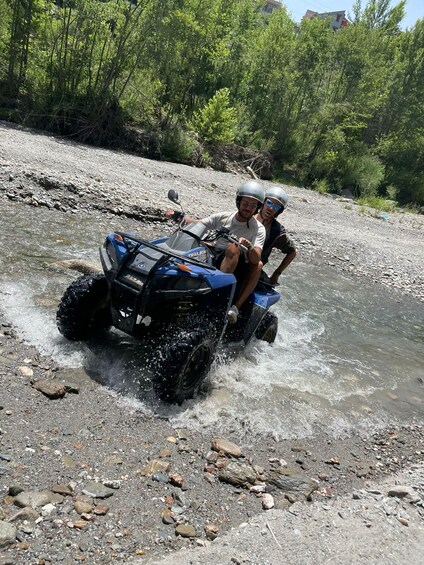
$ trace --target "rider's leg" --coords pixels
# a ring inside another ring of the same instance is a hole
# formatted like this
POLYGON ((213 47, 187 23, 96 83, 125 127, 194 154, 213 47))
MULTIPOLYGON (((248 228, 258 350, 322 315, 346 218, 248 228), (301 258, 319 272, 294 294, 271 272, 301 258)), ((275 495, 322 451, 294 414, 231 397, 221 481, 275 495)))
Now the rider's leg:
POLYGON ((224 257, 219 268, 221 272, 228 273, 234 273, 238 263, 240 256, 240 247, 232 243, 229 243, 226 248, 224 257))
POLYGON ((238 311, 244 303, 249 297, 256 287, 258 283, 262 269, 263 265, 262 261, 259 261, 259 263, 253 263, 249 262, 247 276, 244 281, 236 299, 233 304, 237 307, 238 311))

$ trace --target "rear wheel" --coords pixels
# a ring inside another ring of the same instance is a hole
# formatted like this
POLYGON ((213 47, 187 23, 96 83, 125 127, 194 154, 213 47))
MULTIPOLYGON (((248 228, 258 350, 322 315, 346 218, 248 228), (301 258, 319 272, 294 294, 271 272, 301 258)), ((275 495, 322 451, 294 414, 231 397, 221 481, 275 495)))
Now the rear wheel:
POLYGON ((106 329, 112 325, 109 298, 109 290, 108 283, 102 273, 91 275, 84 275, 73 282, 64 293, 56 315, 57 326, 61 334, 69 340, 83 340, 94 336, 99 330, 106 329))
POLYGON ((273 343, 276 338, 278 330, 278 319, 273 313, 267 312, 261 321, 255 333, 257 339, 265 341, 269 343, 273 343))
POLYGON ((180 330, 169 340, 162 343, 153 364, 153 385, 156 393, 160 399, 166 402, 180 404, 186 399, 191 398, 208 372, 212 363, 216 346, 216 341, 204 332, 197 330, 180 330))

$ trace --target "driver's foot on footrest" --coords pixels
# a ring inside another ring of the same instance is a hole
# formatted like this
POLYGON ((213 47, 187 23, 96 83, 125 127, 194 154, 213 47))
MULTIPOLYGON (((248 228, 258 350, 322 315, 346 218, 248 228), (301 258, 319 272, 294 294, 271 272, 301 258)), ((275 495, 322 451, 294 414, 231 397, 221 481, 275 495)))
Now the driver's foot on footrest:
POLYGON ((227 319, 229 324, 234 324, 236 323, 238 318, 239 312, 238 308, 234 305, 232 305, 227 313, 227 319))

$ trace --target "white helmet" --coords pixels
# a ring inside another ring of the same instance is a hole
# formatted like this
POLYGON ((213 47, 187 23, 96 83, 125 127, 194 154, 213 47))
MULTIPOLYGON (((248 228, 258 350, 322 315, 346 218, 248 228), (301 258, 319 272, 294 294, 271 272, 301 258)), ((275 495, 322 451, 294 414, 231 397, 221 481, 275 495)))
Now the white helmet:
POLYGON ((265 194, 265 200, 267 198, 276 200, 280 203, 282 207, 280 211, 276 215, 280 213, 286 208, 288 201, 288 197, 285 191, 281 188, 277 186, 273 186, 266 189, 265 194))
POLYGON ((258 201, 258 205, 257 212, 259 211, 263 204, 265 197, 264 189, 260 183, 254 180, 250 180, 241 184, 237 191, 236 196, 236 205, 239 210, 239 208, 241 199, 244 197, 248 197, 256 199, 258 201))

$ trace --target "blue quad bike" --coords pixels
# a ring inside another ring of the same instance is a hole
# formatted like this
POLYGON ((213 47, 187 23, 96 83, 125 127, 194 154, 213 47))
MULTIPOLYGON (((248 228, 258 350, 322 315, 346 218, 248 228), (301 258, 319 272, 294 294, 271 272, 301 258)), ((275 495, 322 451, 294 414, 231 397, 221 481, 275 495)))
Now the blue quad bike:
MULTIPOLYGON (((261 283, 242 308, 237 323, 233 325, 227 324, 227 313, 237 289, 237 281, 233 274, 223 273, 214 266, 214 242, 220 238, 236 241, 225 227, 210 233, 202 223, 198 222, 185 226, 181 223, 173 234, 150 242, 128 233, 116 232, 109 234, 99 251, 104 273, 82 276, 73 282, 64 293, 57 312, 57 323, 60 333, 69 340, 88 340, 100 331, 114 327, 140 340, 148 340, 152 348, 149 362, 154 390, 159 398, 166 402, 179 404, 192 397, 209 371, 218 345, 239 342, 246 344, 254 337, 272 343, 276 337, 279 319, 268 309, 281 298, 271 285, 261 283)), ((181 207, 177 192, 171 188, 168 194, 170 200, 181 207)))

